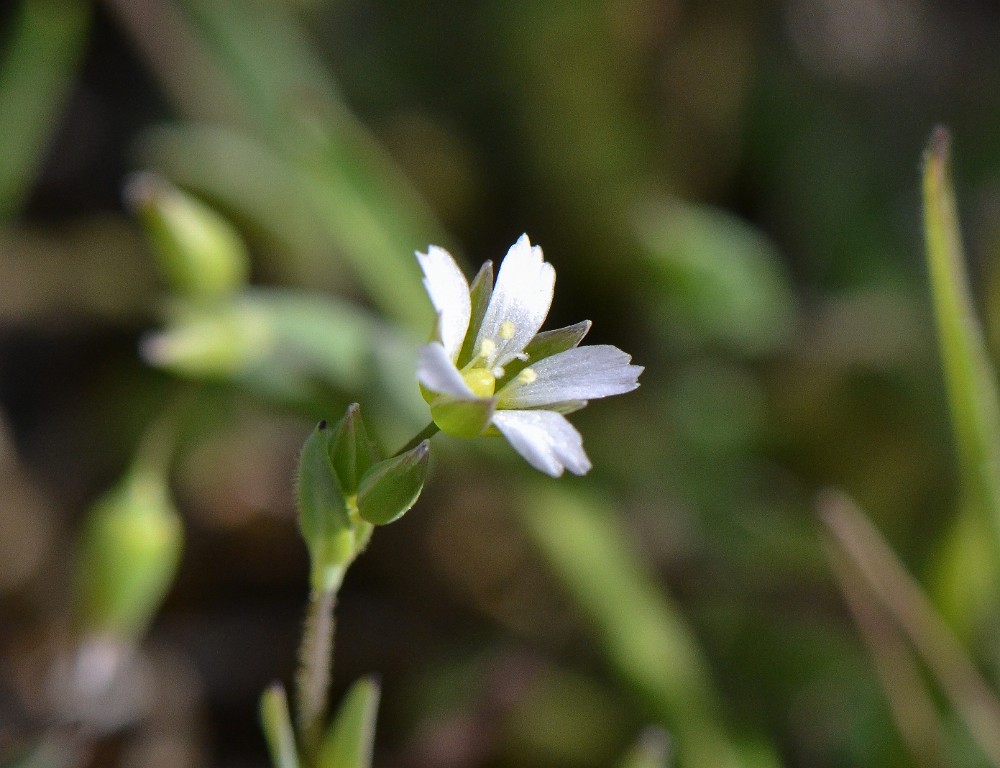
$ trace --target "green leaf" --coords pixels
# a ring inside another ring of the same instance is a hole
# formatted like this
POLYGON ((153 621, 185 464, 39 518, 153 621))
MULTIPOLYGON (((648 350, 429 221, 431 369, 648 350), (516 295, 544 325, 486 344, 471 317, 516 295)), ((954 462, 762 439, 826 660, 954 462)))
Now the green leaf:
MULTIPOLYGON (((285 5, 261 0, 237 3, 230 0, 184 0, 185 32, 205 51, 211 73, 219 78, 233 102, 230 120, 212 120, 235 128, 247 136, 263 136, 269 153, 277 153, 284 168, 280 177, 295 187, 294 204, 310 210, 312 220, 319 222, 326 247, 322 261, 313 264, 314 269, 329 269, 329 252, 342 256, 360 285, 387 316, 425 328, 432 311, 420 284, 414 248, 441 241, 442 230, 429 207, 371 135, 342 104, 323 61, 308 43, 309 35, 285 5), (260 29, 268 30, 268 46, 260 45, 260 29)), ((197 84, 177 82, 170 70, 173 61, 155 59, 155 44, 149 43, 161 77, 173 83, 181 108, 198 118, 205 98, 197 84)), ((185 165, 186 181, 201 189, 216 186, 215 175, 232 172, 222 165, 198 166, 175 154, 174 158, 185 165)), ((138 38, 145 37, 136 21, 138 38)))
POLYGON ((299 762, 286 694, 282 684, 274 683, 265 690, 260 699, 260 714, 262 727, 269 750, 273 768, 299 768, 299 762))
POLYGON ((965 488, 977 510, 990 521, 995 547, 1000 548, 1000 413, 995 375, 988 358, 981 327, 976 317, 965 266, 955 198, 950 175, 950 136, 944 128, 937 128, 924 155, 923 181, 924 219, 929 274, 942 360, 960 466, 965 488))
POLYGON ((397 520, 415 504, 422 490, 427 472, 429 452, 429 440, 424 440, 411 450, 376 464, 363 476, 358 490, 357 501, 358 512, 363 519, 375 525, 384 525, 397 520))
POLYGON ((347 565, 355 554, 354 534, 345 499, 333 470, 329 455, 330 430, 325 422, 321 422, 305 442, 300 459, 297 480, 297 498, 300 528, 311 557, 313 589, 323 591, 337 587, 347 565))
POLYGON ((92 5, 84 0, 25 0, 14 15, 12 25, 5 37, 5 52, 0 63, 0 213, 0 226, 15 215, 42 160, 49 140, 58 123, 57 114, 68 90, 86 40, 92 5))
POLYGON ((377 713, 380 696, 380 685, 374 677, 366 677, 354 683, 345 696, 320 748, 316 763, 317 768, 371 768, 377 713))
POLYGON ((776 249, 770 241, 748 224, 722 210, 686 204, 678 200, 652 201, 636 213, 635 227, 645 250, 643 256, 651 270, 652 286, 658 289, 649 298, 673 337, 682 332, 694 337, 697 343, 720 343, 736 352, 748 355, 767 353, 780 345, 790 334, 794 317, 794 300, 789 282, 776 249))

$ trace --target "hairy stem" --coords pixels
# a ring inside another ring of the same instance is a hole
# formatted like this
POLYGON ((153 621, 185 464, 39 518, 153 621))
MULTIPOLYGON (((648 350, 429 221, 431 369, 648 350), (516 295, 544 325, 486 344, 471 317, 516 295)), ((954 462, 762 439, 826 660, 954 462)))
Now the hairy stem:
POLYGON ((299 656, 299 668, 296 682, 297 704, 297 719, 300 740, 307 764, 311 762, 318 746, 326 716, 328 691, 330 685, 335 622, 334 617, 337 589, 311 590, 299 656))

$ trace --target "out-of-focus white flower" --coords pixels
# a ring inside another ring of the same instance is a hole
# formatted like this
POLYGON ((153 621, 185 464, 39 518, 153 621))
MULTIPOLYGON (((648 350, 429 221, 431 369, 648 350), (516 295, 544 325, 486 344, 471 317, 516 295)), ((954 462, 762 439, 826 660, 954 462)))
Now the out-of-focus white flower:
POLYGON ((420 350, 417 377, 436 424, 445 433, 465 438, 499 431, 532 466, 556 478, 566 469, 581 476, 591 468, 580 435, 563 415, 584 407, 588 400, 635 390, 642 367, 630 364, 631 356, 610 345, 577 346, 592 325, 589 320, 561 329, 538 333, 552 303, 555 275, 553 267, 544 261, 542 250, 522 234, 501 263, 495 286, 491 261, 485 264, 470 286, 451 254, 435 245, 416 255, 424 274, 424 283, 438 316, 434 340, 420 350))

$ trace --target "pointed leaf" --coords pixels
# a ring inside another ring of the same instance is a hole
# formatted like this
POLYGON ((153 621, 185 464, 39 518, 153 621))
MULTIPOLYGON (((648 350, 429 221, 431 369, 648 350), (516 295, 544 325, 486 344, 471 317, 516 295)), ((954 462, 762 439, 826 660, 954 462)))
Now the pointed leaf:
POLYGON ((13 14, 5 13, 4 47, 0 54, 0 133, 4 145, 0 154, 0 225, 7 223, 24 201, 29 187, 44 158, 46 146, 60 121, 58 116, 84 49, 92 11, 91 4, 80 0, 25 0, 13 14))
POLYGON ((950 136, 944 128, 937 128, 925 153, 923 180, 925 230, 928 264, 942 359, 962 474, 972 501, 991 522, 997 546, 1000 547, 1000 415, 995 376, 988 358, 980 325, 975 316, 964 259, 955 198, 950 176, 950 136))
POLYGON ((321 746, 316 763, 317 768, 370 768, 372 761, 373 746, 380 693, 380 685, 374 677, 366 677, 354 683, 345 696, 321 746))
POLYGON ((282 684, 274 683, 265 690, 260 699, 260 714, 262 727, 269 750, 273 768, 300 768, 291 721, 286 694, 282 684))

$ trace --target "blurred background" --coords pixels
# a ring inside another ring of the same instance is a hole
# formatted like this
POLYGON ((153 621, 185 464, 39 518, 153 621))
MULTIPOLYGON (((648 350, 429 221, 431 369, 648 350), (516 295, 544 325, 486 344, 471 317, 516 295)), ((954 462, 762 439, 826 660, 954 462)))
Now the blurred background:
POLYGON ((667 732, 676 766, 993 766, 898 629, 854 621, 879 601, 855 589, 852 615, 814 499, 821 489, 838 486, 858 502, 932 599, 987 680, 1000 676, 995 554, 965 513, 935 336, 921 231, 919 158, 934 124, 947 123, 955 138, 955 174, 976 297, 991 350, 1000 338, 1000 148, 994 125, 1000 113, 1000 21, 991 2, 910 0, 402 2, 366 0, 18 0, 0 4, 0 759, 11 765, 266 766, 256 708, 262 688, 292 677, 307 588, 308 559, 295 527, 291 474, 312 424, 360 400, 377 438, 394 451, 428 420, 413 381, 413 352, 432 324, 412 252, 437 242, 460 257, 469 273, 527 232, 559 274, 548 329, 591 318, 590 343, 615 343, 646 368, 640 389, 574 415, 595 468, 587 478, 552 481, 532 471, 501 441, 434 440, 431 477, 415 510, 377 534, 349 575, 338 605, 334 694, 364 673, 379 672, 384 690, 374 764, 382 768, 624 765, 631 747, 657 753, 667 732), (84 519, 127 471, 149 432, 176 410, 169 490, 184 527, 184 550, 164 603, 142 635, 140 665, 106 709, 70 703, 52 680, 79 636, 74 584, 84 519), (250 285, 197 301, 171 281, 135 210, 150 179, 188 194, 229 220, 249 253, 250 285))

